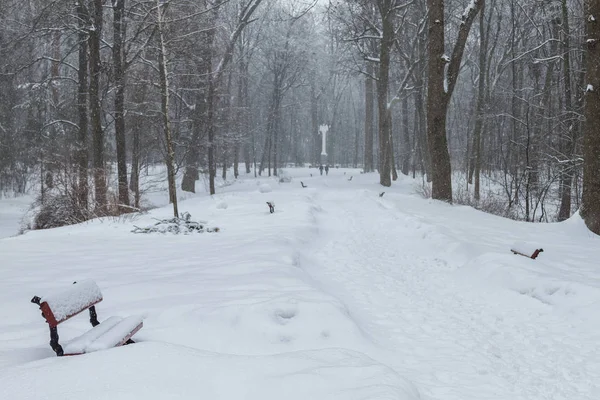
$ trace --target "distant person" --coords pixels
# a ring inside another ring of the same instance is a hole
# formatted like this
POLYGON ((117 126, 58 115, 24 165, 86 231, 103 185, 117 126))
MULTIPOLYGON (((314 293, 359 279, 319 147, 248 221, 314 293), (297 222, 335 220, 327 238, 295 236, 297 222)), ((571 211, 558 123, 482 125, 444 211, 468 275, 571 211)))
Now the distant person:
POLYGON ((320 175, 324 174, 323 173, 323 169, 324 169, 323 165, 320 165, 319 169, 320 171, 320 175))
POLYGON ((330 166, 326 165, 325 168, 326 175, 328 175, 329 167, 330 166))

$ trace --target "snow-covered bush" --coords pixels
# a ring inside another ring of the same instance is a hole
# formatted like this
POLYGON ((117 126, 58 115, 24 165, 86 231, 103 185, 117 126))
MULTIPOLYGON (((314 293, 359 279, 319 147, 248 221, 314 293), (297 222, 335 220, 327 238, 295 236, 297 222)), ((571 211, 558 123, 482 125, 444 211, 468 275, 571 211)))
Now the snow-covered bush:
POLYGON ((30 209, 24 218, 22 229, 27 230, 47 229, 76 224, 87 220, 91 217, 86 210, 81 209, 74 198, 65 193, 61 193, 56 190, 48 190, 43 196, 39 196, 30 209))

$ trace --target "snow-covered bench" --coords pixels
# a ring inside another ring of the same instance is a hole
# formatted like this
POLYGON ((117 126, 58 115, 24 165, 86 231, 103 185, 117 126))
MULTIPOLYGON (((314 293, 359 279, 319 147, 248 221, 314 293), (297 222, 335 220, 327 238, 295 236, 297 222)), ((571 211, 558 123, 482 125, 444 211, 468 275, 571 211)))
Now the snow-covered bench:
POLYGON ((52 293, 42 297, 34 296, 31 301, 39 306, 43 316, 50 327, 50 345, 58 356, 69 355, 76 355, 101 350, 132 343, 131 337, 141 329, 143 325, 142 317, 138 316, 126 317, 111 317, 101 323, 98 320, 95 305, 103 299, 101 291, 94 281, 88 280, 73 284, 70 288, 63 291, 52 293), (89 331, 65 344, 63 348, 59 343, 59 338, 57 330, 57 325, 86 310, 89 310, 90 322, 93 328, 89 331))
POLYGON ((535 260, 542 251, 543 253, 543 249, 530 243, 521 242, 517 242, 512 245, 510 250, 515 254, 524 256, 535 260))

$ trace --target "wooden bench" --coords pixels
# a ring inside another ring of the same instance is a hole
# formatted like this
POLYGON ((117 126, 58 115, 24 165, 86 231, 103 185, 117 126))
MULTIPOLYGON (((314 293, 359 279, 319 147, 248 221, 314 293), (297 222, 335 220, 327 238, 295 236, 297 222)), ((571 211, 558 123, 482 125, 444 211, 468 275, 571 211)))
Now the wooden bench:
POLYGON ((527 243, 517 242, 512 245, 510 250, 515 254, 523 256, 528 258, 535 259, 538 257, 540 253, 544 251, 543 249, 537 246, 527 243))
POLYGON ((141 316, 133 316, 124 318, 120 317, 111 317, 101 323, 98 320, 95 305, 103 300, 102 293, 95 282, 88 280, 79 283, 75 282, 68 290, 52 293, 42 297, 34 296, 30 302, 39 305, 42 314, 49 326, 50 332, 50 346, 56 352, 57 356, 70 355, 77 355, 106 349, 132 343, 131 337, 141 329, 144 323, 141 316), (59 340, 57 325, 88 309, 92 328, 91 330, 61 346, 59 340))

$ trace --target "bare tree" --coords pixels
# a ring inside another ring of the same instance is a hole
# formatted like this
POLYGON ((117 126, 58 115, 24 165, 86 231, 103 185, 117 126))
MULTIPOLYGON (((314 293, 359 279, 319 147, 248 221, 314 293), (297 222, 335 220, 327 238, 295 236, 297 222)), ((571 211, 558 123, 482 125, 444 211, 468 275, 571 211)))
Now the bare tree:
POLYGON ((449 102, 457 82, 461 62, 470 29, 477 14, 483 6, 485 0, 473 0, 463 14, 457 38, 451 56, 447 56, 445 52, 445 9, 443 0, 428 0, 429 16, 429 57, 427 103, 427 135, 432 164, 432 198, 445 201, 452 202, 452 191, 451 166, 446 134, 446 121, 449 102))

